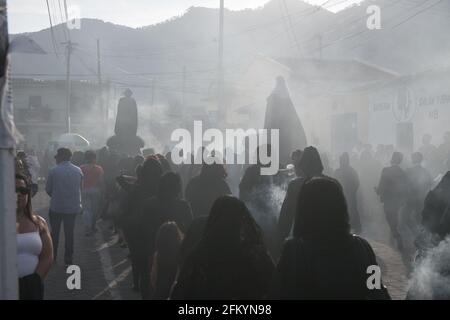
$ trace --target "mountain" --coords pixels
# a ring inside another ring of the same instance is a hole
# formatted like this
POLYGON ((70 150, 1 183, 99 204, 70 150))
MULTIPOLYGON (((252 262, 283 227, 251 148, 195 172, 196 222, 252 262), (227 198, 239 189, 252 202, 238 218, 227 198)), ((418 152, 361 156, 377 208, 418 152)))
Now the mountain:
MULTIPOLYGON (((404 74, 409 74, 430 68, 436 65, 446 65, 450 63, 450 43, 446 30, 450 30, 449 7, 445 1, 431 8, 429 2, 405 0, 390 0, 366 1, 335 14, 317 6, 313 6, 300 0, 286 0, 286 9, 279 0, 272 0, 263 7, 252 10, 233 11, 225 10, 224 62, 226 83, 233 83, 246 68, 256 55, 260 54, 275 58, 292 58, 359 59, 404 74), (381 8, 382 30, 369 30, 366 25, 368 16, 366 8, 374 4, 381 8)), ((162 23, 141 28, 131 28, 93 19, 81 19, 81 29, 70 31, 70 38, 76 44, 72 56, 72 73, 74 79, 97 79, 97 62, 96 39, 100 39, 102 76, 119 86, 141 87, 148 97, 152 81, 157 81, 161 96, 180 92, 185 67, 186 92, 191 95, 206 96, 213 94, 216 81, 218 46, 218 9, 192 7, 184 14, 162 23)), ((52 33, 49 28, 38 32, 11 36, 28 36, 49 54, 39 55, 14 53, 12 57, 12 72, 15 77, 64 78, 66 69, 65 60, 65 47, 60 43, 68 40, 65 24, 53 27, 53 33, 56 44, 56 55, 52 43, 52 33)))

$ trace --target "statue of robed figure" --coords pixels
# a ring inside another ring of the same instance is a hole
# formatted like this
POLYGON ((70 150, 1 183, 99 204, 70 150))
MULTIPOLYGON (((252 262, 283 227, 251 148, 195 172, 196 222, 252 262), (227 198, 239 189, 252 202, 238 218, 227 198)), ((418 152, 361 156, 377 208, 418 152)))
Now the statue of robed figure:
POLYGON ((126 89, 122 98, 120 98, 118 105, 116 121, 115 126, 115 134, 118 136, 136 136, 137 133, 138 123, 137 105, 135 100, 132 96, 132 92, 130 89, 126 89))
POLYGON ((283 169, 290 163, 292 162, 291 157, 292 152, 298 149, 302 150, 307 147, 307 143, 306 134, 293 104, 284 78, 280 76, 276 81, 276 86, 267 100, 267 106, 265 114, 265 120, 264 129, 279 129, 279 145, 280 165, 283 169))

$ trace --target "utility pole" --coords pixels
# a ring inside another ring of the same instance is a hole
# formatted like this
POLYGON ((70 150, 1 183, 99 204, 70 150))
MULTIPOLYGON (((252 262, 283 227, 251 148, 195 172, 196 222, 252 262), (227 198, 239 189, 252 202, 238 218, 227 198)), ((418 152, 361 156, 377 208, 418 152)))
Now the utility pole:
POLYGON ((151 116, 154 109, 154 105, 155 91, 155 82, 156 82, 155 78, 152 78, 151 95, 151 99, 150 116, 151 116))
POLYGON ((73 51, 74 43, 72 43, 70 39, 68 42, 62 44, 66 44, 66 60, 67 64, 66 75, 66 129, 67 133, 71 133, 71 120, 70 116, 71 104, 71 84, 70 73, 71 69, 70 67, 71 59, 71 55, 73 51))
POLYGON ((16 225, 16 197, 14 189, 15 184, 14 179, 14 153, 16 141, 13 135, 15 131, 13 119, 13 113, 12 95, 10 91, 8 57, 8 47, 9 41, 8 37, 7 6, 6 0, 0 0, 0 218, 0 300, 12 300, 18 298, 17 248, 16 225))
POLYGON ((186 113, 186 66, 183 66, 182 79, 182 106, 181 115, 183 120, 186 113))
POLYGON ((224 70, 223 66, 224 48, 224 0, 220 0, 219 26, 219 41, 218 64, 218 112, 219 118, 226 119, 226 113, 224 99, 224 70))
POLYGON ((99 101, 100 109, 103 114, 104 118, 105 131, 105 135, 108 135, 107 124, 108 126, 108 111, 107 107, 105 107, 103 99, 103 87, 102 80, 101 65, 100 44, 100 39, 97 39, 97 73, 98 77, 99 95, 99 101))

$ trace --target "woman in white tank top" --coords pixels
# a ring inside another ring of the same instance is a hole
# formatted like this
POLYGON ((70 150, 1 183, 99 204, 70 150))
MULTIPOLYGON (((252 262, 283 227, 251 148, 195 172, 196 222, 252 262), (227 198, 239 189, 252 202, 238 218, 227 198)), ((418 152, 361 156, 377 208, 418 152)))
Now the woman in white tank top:
POLYGON ((31 190, 29 182, 26 177, 16 173, 16 185, 17 207, 16 215, 17 247, 17 259, 19 282, 19 298, 22 300, 39 300, 43 299, 43 281, 48 273, 53 262, 53 250, 51 237, 45 220, 39 216, 33 214, 31 206, 31 190))

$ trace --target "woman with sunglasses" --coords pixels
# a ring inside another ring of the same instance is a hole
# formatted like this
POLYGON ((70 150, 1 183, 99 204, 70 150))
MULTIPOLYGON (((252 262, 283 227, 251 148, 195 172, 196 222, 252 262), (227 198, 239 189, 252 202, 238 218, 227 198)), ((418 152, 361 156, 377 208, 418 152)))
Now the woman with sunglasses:
POLYGON ((19 282, 19 298, 22 300, 42 300, 44 295, 43 281, 48 273, 53 262, 53 248, 52 241, 46 221, 41 217, 33 213, 31 203, 31 189, 28 181, 26 177, 16 173, 15 180, 16 185, 17 205, 16 214, 17 248, 18 252, 17 259, 19 282))

